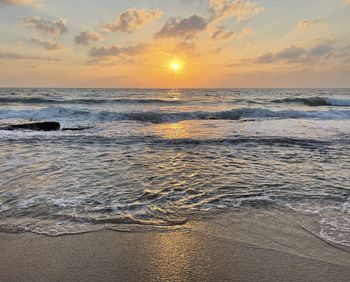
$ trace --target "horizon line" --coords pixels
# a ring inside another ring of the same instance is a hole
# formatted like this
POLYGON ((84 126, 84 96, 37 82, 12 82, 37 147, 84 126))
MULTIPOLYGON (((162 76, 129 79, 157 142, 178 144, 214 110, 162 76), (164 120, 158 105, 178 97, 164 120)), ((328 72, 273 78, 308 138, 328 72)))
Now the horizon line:
POLYGON ((168 87, 170 88, 164 87, 34 87, 16 86, 4 87, 0 86, 0 89, 110 89, 123 90, 138 89, 143 90, 141 89, 148 90, 219 90, 242 89, 350 89, 350 85, 349 87, 184 87, 174 88, 168 87))

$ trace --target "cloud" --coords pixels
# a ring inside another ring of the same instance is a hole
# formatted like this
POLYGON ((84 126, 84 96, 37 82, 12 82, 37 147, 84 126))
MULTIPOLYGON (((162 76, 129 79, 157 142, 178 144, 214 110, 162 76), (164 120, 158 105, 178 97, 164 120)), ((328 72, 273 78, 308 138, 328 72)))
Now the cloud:
POLYGON ((64 45, 60 44, 61 43, 45 41, 32 37, 31 40, 31 42, 38 45, 43 47, 44 48, 48 51, 54 51, 61 50, 65 49, 64 45))
POLYGON ((123 55, 130 56, 135 56, 143 52, 144 52, 147 47, 145 44, 136 44, 138 45, 134 45, 126 47, 121 47, 117 45, 115 45, 104 47, 96 47, 92 48, 89 52, 89 56, 94 58, 113 57, 118 57, 123 55))
POLYGON ((305 31, 309 30, 315 27, 315 25, 317 25, 326 22, 323 20, 304 20, 300 22, 299 22, 297 26, 297 30, 302 31, 302 32, 305 31))
POLYGON ((20 54, 17 53, 5 52, 0 51, 0 60, 26 60, 45 61, 53 61, 58 62, 56 61, 61 61, 61 59, 52 57, 37 56, 20 54))
POLYGON ((20 22, 21 25, 28 28, 32 28, 39 31, 46 33, 51 34, 58 36, 63 34, 64 33, 68 32, 68 22, 65 18, 60 18, 56 20, 50 21, 45 20, 39 17, 31 17, 25 19, 20 22))
POLYGON ((211 35, 211 39, 216 40, 224 40, 234 37, 232 38, 242 39, 248 36, 254 35, 254 31, 252 29, 248 28, 243 29, 241 32, 230 31, 226 31, 224 27, 222 26, 217 26, 217 28, 215 32, 211 35))
POLYGON ((96 41, 98 41, 102 39, 100 35, 94 32, 90 31, 85 31, 87 32, 81 32, 79 35, 75 36, 74 40, 76 44, 85 45, 87 46, 96 41))
POLYGON ((282 62, 287 63, 309 63, 318 61, 330 58, 334 53, 334 41, 330 40, 325 41, 317 43, 316 45, 308 49, 304 48, 305 47, 300 47, 293 45, 289 47, 283 49, 275 53, 266 53, 254 59, 246 60, 250 62, 257 64, 266 64, 282 62))
POLYGON ((197 15, 193 15, 188 18, 181 19, 177 18, 172 18, 167 21, 161 29, 155 36, 157 38, 165 38, 178 37, 188 39, 194 38, 199 32, 205 30, 208 24, 206 19, 197 15))
POLYGON ((231 17, 236 17, 239 22, 246 21, 265 11, 265 8, 257 6, 255 2, 250 1, 236 0, 209 0, 210 4, 210 12, 212 17, 212 21, 221 20, 231 17))
POLYGON ((276 61, 276 58, 274 54, 272 53, 266 53, 258 57, 253 60, 252 61, 257 64, 267 64, 272 63, 276 61))
POLYGON ((157 19, 163 15, 163 13, 160 9, 152 10, 131 8, 124 12, 119 14, 114 22, 109 22, 102 25, 103 31, 108 32, 118 32, 118 31, 131 33, 132 32, 157 19))
POLYGON ((39 1, 33 0, 0 0, 0 4, 9 5, 25 6, 29 6, 38 7, 39 5, 39 1))
POLYGON ((249 28, 245 28, 239 33, 239 37, 242 38, 255 35, 255 33, 253 29, 249 28))
POLYGON ((183 41, 179 43, 175 46, 174 50, 186 52, 193 52, 196 48, 196 43, 192 42, 189 42, 183 41))
POLYGON ((309 50, 309 56, 314 57, 325 57, 330 56, 334 48, 333 44, 330 42, 324 42, 326 43, 321 43, 317 45, 309 50))
POLYGON ((211 36, 211 39, 216 40, 224 40, 229 38, 233 36, 236 33, 233 31, 225 31, 225 30, 222 26, 218 26, 216 30, 211 36))
POLYGON ((181 54, 191 54, 191 57, 198 55, 197 51, 197 47, 196 43, 192 42, 184 41, 182 41, 178 43, 168 51, 170 51, 170 54, 177 56, 181 54))
POLYGON ((304 48, 293 45, 284 49, 283 49, 275 54, 275 58, 278 60, 293 61, 298 60, 302 55, 306 53, 306 51, 304 48))

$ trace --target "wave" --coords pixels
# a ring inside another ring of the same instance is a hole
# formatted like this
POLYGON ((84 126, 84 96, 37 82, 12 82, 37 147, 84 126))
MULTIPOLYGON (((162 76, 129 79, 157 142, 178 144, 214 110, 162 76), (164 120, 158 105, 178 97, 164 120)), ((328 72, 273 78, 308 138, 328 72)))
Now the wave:
MULTIPOLYGON (((333 144, 348 144, 348 140, 340 139, 329 141, 318 140, 314 139, 302 138, 276 137, 240 136, 233 138, 220 138, 204 139, 182 138, 176 139, 160 138, 152 136, 142 137, 112 137, 89 135, 80 135, 78 139, 80 144, 87 144, 92 146, 96 145, 99 146, 103 145, 105 147, 119 145, 125 145, 129 146, 141 143, 153 146, 199 146, 203 145, 210 146, 220 146, 248 144, 255 144, 265 146, 295 147, 295 146, 312 149, 315 148, 326 148, 333 144)), ((39 136, 41 137, 29 135, 30 136, 16 136, 14 140, 12 136, 8 136, 7 139, 1 138, 0 143, 5 140, 5 142, 11 140, 15 141, 16 143, 31 144, 40 144, 44 143, 55 144, 68 144, 77 143, 77 135, 60 135, 60 139, 55 135, 39 136)))
MULTIPOLYGON (((232 205, 237 209, 250 207, 254 208, 271 206, 277 204, 268 196, 263 193, 250 192, 224 195, 202 195, 201 193, 191 198, 187 199, 187 204, 174 206, 174 208, 160 208, 150 205, 155 201, 171 201, 171 195, 164 197, 163 193, 152 192, 144 192, 135 203, 121 205, 112 204, 107 200, 102 200, 98 202, 98 206, 93 206, 86 204, 91 200, 87 197, 82 202, 70 201, 67 203, 65 199, 53 199, 49 196, 35 199, 35 197, 29 200, 23 199, 19 205, 8 211, 6 215, 10 220, 0 224, 0 233, 8 233, 16 234, 28 232, 56 237, 57 236, 79 234, 105 230, 124 231, 140 231, 169 230, 169 228, 177 228, 183 226, 189 221, 195 218, 204 218, 220 212, 224 210, 224 206, 220 204, 224 201, 225 209, 232 205), (192 211, 187 210, 188 205, 193 205, 192 211), (26 209, 26 215, 23 219, 23 209, 26 209), (38 209, 41 210, 39 216, 38 209)), ((222 192, 225 193, 224 187, 222 192)))
POLYGON ((160 112, 111 112, 105 111, 99 112, 95 112, 84 109, 64 108, 47 108, 32 110, 0 110, 0 119, 11 119, 15 118, 19 119, 36 120, 55 120, 59 121, 62 119, 82 120, 90 122, 111 121, 133 121, 153 123, 174 123, 189 120, 249 120, 278 119, 308 119, 331 120, 350 119, 350 110, 307 111, 286 110, 278 111, 274 111, 262 108, 239 108, 228 111, 212 112, 176 112, 172 113, 158 111, 160 112))
POLYGON ((247 137, 243 137, 230 138, 212 139, 173 139, 149 138, 146 140, 148 144, 171 145, 230 145, 249 144, 253 144, 251 143, 267 146, 281 146, 285 147, 292 146, 296 146, 310 148, 319 148, 322 146, 327 146, 331 143, 327 141, 322 141, 314 139, 293 138, 283 137, 247 137))
POLYGON ((141 104, 179 104, 183 102, 179 100, 154 99, 89 99, 69 99, 65 100, 57 99, 51 99, 35 97, 28 98, 20 97, 0 97, 0 103, 13 104, 11 103, 18 104, 108 104, 112 103, 119 104, 134 104, 132 103, 141 104))
POLYGON ((128 120, 153 123, 172 123, 190 120, 250 120, 273 119, 320 119, 324 120, 345 119, 350 118, 350 110, 334 111, 336 110, 326 111, 297 111, 293 110, 273 111, 268 109, 258 108, 239 108, 228 111, 212 112, 186 112, 176 113, 154 112, 117 113, 113 112, 101 112, 96 115, 97 120, 107 121, 128 120))
POLYGON ((276 103, 295 103, 304 104, 304 105, 317 107, 318 106, 325 106, 346 107, 350 107, 350 99, 341 99, 318 97, 312 97, 308 98, 290 98, 274 100, 271 102, 276 103))
POLYGON ((86 117, 91 113, 87 110, 83 110, 64 108, 41 108, 43 109, 29 110, 0 110, 0 119, 4 120, 8 119, 12 119, 35 120, 48 120, 64 118, 71 117, 75 118, 84 116, 86 117))

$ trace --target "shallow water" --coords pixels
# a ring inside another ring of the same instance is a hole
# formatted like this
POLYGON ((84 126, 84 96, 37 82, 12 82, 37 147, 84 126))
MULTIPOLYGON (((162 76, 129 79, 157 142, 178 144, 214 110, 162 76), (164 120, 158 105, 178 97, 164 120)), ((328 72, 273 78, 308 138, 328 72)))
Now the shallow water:
POLYGON ((228 211, 267 209, 272 210, 287 210, 309 217, 319 225, 320 236, 329 241, 350 245, 350 89, 227 89, 193 90, 97 89, 0 89, 0 124, 4 125, 22 120, 43 120, 58 121, 65 127, 93 126, 83 131, 38 132, 0 130, 0 230, 6 232, 21 232, 26 231, 54 235, 107 229, 124 230, 145 230, 178 226, 192 219, 204 219, 228 211))

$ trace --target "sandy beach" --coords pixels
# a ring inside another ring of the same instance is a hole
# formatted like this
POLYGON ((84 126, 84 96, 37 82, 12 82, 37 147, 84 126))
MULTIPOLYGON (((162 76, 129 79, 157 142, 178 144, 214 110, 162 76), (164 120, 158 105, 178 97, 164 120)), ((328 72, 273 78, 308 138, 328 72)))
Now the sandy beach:
POLYGON ((253 222, 251 218, 241 224, 231 214, 227 216, 204 222, 192 222, 176 230, 164 232, 124 232, 106 231, 70 236, 63 236, 55 238, 34 234, 0 235, 0 281, 7 281, 344 281, 348 281, 350 274, 350 254, 346 251, 330 245, 301 230, 292 232, 293 226, 288 230, 281 228, 277 235, 281 238, 274 244, 269 234, 253 225, 248 231, 243 227, 253 222))

